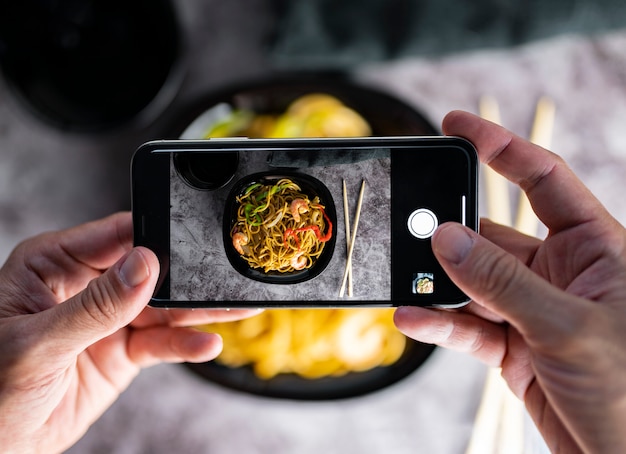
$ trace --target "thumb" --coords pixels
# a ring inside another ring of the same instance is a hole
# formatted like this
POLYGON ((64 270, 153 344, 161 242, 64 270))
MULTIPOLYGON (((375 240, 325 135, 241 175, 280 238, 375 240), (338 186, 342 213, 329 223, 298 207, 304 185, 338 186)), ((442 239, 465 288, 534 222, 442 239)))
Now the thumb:
POLYGON ((92 280, 84 290, 67 301, 39 314, 45 318, 46 326, 44 330, 49 338, 56 342, 61 351, 66 352, 78 353, 94 343, 115 332, 128 324, 143 310, 153 293, 159 273, 159 263, 154 253, 145 248, 137 247, 128 252, 113 266, 96 279, 92 280))
POLYGON ((433 250, 437 258, 448 275, 474 302, 485 307, 499 315, 516 328, 529 340, 534 339, 545 343, 552 334, 555 341, 561 336, 556 325, 565 326, 577 316, 582 308, 576 298, 562 291, 534 272, 514 256, 467 228, 455 223, 445 223, 438 229, 432 239, 433 250))

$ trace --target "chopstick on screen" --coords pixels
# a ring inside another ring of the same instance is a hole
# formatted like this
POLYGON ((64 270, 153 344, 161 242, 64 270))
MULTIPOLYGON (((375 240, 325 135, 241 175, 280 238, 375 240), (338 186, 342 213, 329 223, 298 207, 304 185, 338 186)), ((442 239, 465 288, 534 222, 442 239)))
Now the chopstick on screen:
MULTIPOLYGON (((350 225, 349 214, 348 199, 346 183, 344 178, 342 181, 343 185, 343 198, 344 214, 345 224, 346 246, 346 253, 349 254, 350 246, 351 242, 350 225)), ((353 294, 352 273, 352 268, 351 263, 348 269, 348 282, 347 293, 350 298, 353 294)))
MULTIPOLYGON (((538 100, 529 141, 548 149, 551 145, 555 114, 555 104, 549 97, 543 96, 538 100)), ((521 191, 519 199, 515 225, 516 230, 528 235, 536 236, 539 222, 535 214, 525 193, 521 191)))
POLYGON ((347 280, 348 275, 352 265, 352 258, 359 221, 365 187, 365 179, 362 182, 358 200, 353 229, 352 230, 352 234, 350 242, 350 246, 348 251, 346 265, 339 294, 339 297, 342 298, 345 292, 347 280))

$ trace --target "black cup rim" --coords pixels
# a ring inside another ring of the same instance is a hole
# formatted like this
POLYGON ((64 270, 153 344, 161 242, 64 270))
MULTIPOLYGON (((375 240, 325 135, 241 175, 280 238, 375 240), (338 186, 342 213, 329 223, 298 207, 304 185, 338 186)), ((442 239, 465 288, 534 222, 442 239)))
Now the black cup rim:
MULTIPOLYGON (((213 182, 209 182, 200 178, 193 170, 193 158, 201 154, 193 153, 175 153, 173 157, 174 166, 179 177, 189 186, 194 189, 204 191, 212 191, 220 189, 229 184, 235 176, 239 163, 239 154, 236 150, 211 153, 216 157, 233 157, 227 161, 229 167, 224 170, 224 174, 222 178, 213 182)), ((202 154, 203 160, 208 154, 202 154)))

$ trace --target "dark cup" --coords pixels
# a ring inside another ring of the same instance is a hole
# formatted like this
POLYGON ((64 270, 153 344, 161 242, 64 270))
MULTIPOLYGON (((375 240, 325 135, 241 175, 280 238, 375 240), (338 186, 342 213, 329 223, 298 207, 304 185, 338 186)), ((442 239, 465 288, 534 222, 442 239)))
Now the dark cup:
POLYGON ((176 153, 174 156, 174 165, 180 177, 191 187, 198 190, 210 191, 219 189, 225 186, 231 181, 235 174, 239 163, 239 156, 238 151, 226 151, 222 152, 200 153, 176 153))

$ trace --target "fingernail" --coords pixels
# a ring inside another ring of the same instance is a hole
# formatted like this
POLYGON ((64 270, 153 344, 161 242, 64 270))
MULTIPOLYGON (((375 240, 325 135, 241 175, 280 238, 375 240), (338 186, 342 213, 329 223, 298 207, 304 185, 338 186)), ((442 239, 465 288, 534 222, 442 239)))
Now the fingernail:
POLYGON ((474 239, 468 234, 464 228, 459 225, 453 224, 449 224, 441 227, 436 233, 433 239, 435 253, 447 261, 455 264, 459 264, 466 258, 474 243, 474 239))
POLYGON ((150 276, 150 271, 146 261, 141 251, 134 249, 127 256, 120 269, 120 279, 129 287, 136 287, 145 281, 150 276))

